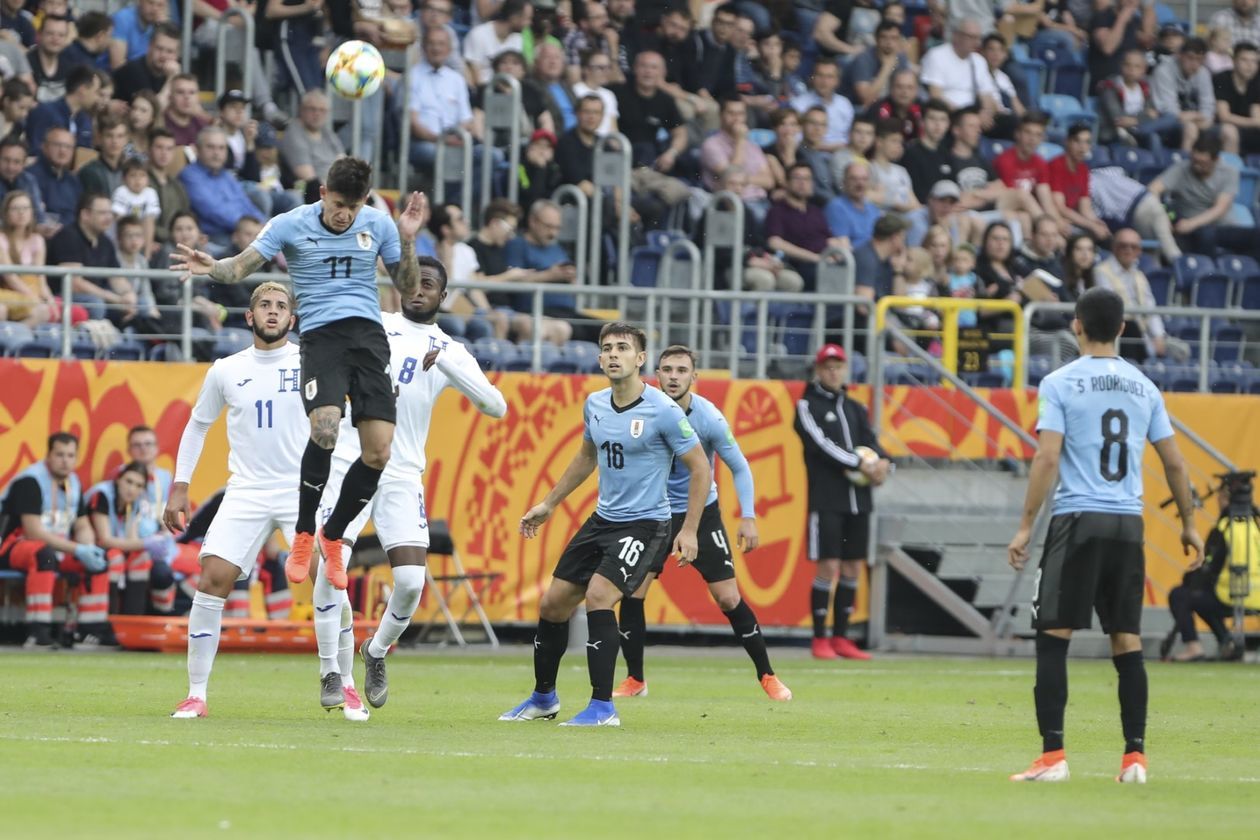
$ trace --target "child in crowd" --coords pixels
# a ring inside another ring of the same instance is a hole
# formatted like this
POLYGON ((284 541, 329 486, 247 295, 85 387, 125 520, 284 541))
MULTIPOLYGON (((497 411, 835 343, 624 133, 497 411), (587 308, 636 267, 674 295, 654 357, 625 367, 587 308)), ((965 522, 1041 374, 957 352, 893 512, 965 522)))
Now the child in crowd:
MULTIPOLYGON (((150 184, 149 177, 145 163, 139 159, 133 158, 126 161, 122 166, 123 183, 114 190, 112 197, 112 210, 116 218, 135 217, 142 227, 144 253, 149 253, 153 249, 156 219, 162 214, 158 196, 155 190, 150 184)), ((117 232, 118 243, 121 247, 121 231, 117 232)))

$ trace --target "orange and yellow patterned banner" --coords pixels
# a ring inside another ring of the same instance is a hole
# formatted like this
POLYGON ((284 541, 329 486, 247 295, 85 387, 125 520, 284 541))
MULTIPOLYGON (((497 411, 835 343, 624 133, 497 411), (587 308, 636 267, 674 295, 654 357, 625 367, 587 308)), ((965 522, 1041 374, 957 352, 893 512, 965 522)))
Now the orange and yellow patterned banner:
MULTIPOLYGON (((479 415, 459 394, 448 391, 439 400, 429 440, 426 503, 430 519, 447 519, 467 570, 500 574, 482 599, 493 621, 532 621, 552 568, 569 537, 595 506, 596 483, 593 478, 576 491, 533 541, 522 540, 516 528, 520 515, 547 492, 577 450, 582 435, 581 406, 586 395, 605 386, 604 378, 515 373, 494 375, 509 404, 508 416, 498 421, 479 415)), ((206 371, 207 365, 77 362, 2 359, 0 367, 0 485, 44 453, 46 435, 59 429, 74 432, 83 440, 80 474, 85 485, 99 480, 126 458, 126 432, 132 425, 147 424, 158 430, 162 465, 173 469, 179 438, 206 371)), ((746 557, 737 553, 736 566, 741 588, 763 624, 797 626, 809 622, 807 595, 814 568, 805 557, 806 491, 801 445, 792 427, 801 382, 702 379, 699 388, 729 419, 754 472, 761 548, 746 557)), ((893 387, 885 408, 886 445, 894 455, 911 452, 927 458, 1028 458, 1032 454, 1016 437, 955 390, 893 387)), ((1260 437, 1245 430, 1260 428, 1260 401, 1253 397, 1169 394, 1169 409, 1240 465, 1260 464, 1260 437)), ((726 623, 697 574, 668 569, 647 603, 650 622, 682 625, 726 623)), ((1175 534, 1154 514, 1148 515, 1152 604, 1179 580, 1175 534)), ((207 498, 227 479, 227 445, 222 420, 211 430, 192 489, 194 499, 207 498)), ((1031 431, 1036 419, 1035 392, 985 391, 996 407, 1031 431)), ((718 468, 719 494, 731 527, 739 511, 728 469, 718 468)), ((1192 446, 1182 446, 1200 476, 1215 467, 1192 446)), ((1149 498, 1157 503, 1165 488, 1148 473, 1149 498)), ((858 385, 851 395, 869 403, 869 389, 858 385)))

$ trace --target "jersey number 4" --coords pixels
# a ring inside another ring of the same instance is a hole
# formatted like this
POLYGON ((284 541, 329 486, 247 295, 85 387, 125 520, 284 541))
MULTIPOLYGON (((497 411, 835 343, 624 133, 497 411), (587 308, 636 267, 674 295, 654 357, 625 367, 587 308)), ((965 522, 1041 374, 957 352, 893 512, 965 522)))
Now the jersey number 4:
POLYGON ((1129 427, 1129 419, 1123 410, 1114 409, 1104 412, 1101 419, 1102 445, 1100 456, 1100 475, 1109 482, 1120 482, 1128 475, 1128 448, 1127 439, 1129 427), (1116 450, 1115 467, 1112 469, 1113 450, 1116 450))

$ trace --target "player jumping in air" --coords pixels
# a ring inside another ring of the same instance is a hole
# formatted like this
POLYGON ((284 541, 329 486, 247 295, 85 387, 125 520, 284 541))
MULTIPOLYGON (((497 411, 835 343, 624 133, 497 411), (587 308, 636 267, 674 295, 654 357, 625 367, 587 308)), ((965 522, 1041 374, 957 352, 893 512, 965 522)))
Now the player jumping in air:
POLYGON ((1203 562, 1203 544, 1194 527, 1191 490, 1161 394, 1150 380, 1116 353, 1116 343, 1124 327, 1123 299, 1108 289, 1092 288, 1077 301, 1072 329, 1080 344, 1081 358, 1048 375, 1040 384, 1039 443, 1032 465, 1021 524, 1008 549, 1010 565, 1020 570, 1028 560, 1033 523, 1058 474, 1059 482, 1036 583, 1032 612, 1037 658, 1034 700, 1044 753, 1025 771, 1010 777, 1016 781, 1065 781, 1070 777, 1064 749, 1064 716, 1067 697, 1067 653, 1073 629, 1089 629, 1094 610, 1111 641, 1125 748, 1118 782, 1146 783, 1147 767, 1144 746, 1148 691, 1139 632, 1145 581, 1143 529, 1142 468, 1145 443, 1151 440, 1160 459, 1182 523, 1181 542, 1195 569, 1203 562))
POLYGON ((330 581, 336 589, 346 589, 347 579, 340 542, 346 528, 372 497, 389 457, 395 417, 393 386, 389 368, 389 350, 381 320, 375 268, 379 256, 404 299, 413 295, 420 279, 413 245, 428 212, 425 197, 413 192, 395 227, 388 214, 365 205, 370 189, 371 168, 365 161, 343 156, 332 164, 325 184, 320 187, 321 201, 295 209, 272 219, 241 255, 217 261, 206 253, 181 245, 171 268, 183 272, 183 279, 203 274, 220 283, 239 282, 283 251, 292 277, 302 332, 301 394, 310 422, 310 439, 301 458, 297 531, 286 565, 286 574, 293 583, 307 579, 315 540, 315 518, 331 466, 331 457, 348 395, 362 453, 346 474, 340 497, 318 538, 330 581))
MULTIPOLYGON (((737 532, 738 545, 743 552, 752 552, 760 543, 755 521, 753 475, 724 417, 713 403, 691 391, 697 379, 694 354, 686 346, 674 345, 664 349, 658 362, 657 375, 661 390, 682 408, 712 464, 718 454, 732 471, 742 515, 737 532)), ((762 687, 773 700, 789 701, 793 694, 775 675, 769 661, 767 647, 756 617, 741 595, 736 581, 732 555, 717 498, 716 482, 711 483, 699 525, 698 554, 693 565, 707 583, 711 594, 754 663, 762 687)), ((614 693, 614 697, 647 695, 643 666, 646 629, 644 601, 652 581, 664 571, 668 551, 664 550, 656 557, 644 582, 634 594, 620 601, 621 646, 630 673, 614 693)), ((676 462, 668 483, 674 535, 681 528, 688 506, 689 472, 676 462)))
MULTIPOLYGON (((494 418, 503 418, 508 408, 500 391, 491 384, 470 352, 443 332, 434 322, 446 294, 447 275, 443 264, 432 257, 419 257, 420 283, 413 295, 403 300, 401 314, 383 314, 397 389, 398 422, 391 457, 372 502, 351 523, 341 539, 351 547, 370 516, 392 567, 393 588, 375 635, 360 647, 366 668, 365 693, 370 706, 383 707, 388 695, 385 655, 406 629, 419 604, 426 578, 428 535, 422 479, 426 464, 425 447, 435 404, 443 389, 454 386, 482 413, 494 418)), ((319 647, 321 679, 321 704, 328 710, 343 703, 342 678, 350 676, 338 658, 338 639, 351 638, 347 595, 329 585, 321 564, 314 584, 315 629, 319 647)), ((328 515, 333 509, 343 477, 359 454, 357 440, 343 427, 333 457, 333 467, 320 513, 328 515)))
MULTIPOLYGON (((288 491, 309 435, 300 393, 300 350, 286 339, 293 325, 292 298, 286 287, 268 281, 254 290, 246 320, 254 334, 253 346, 214 363, 206 377, 179 445, 174 481, 163 519, 171 531, 182 531, 190 516, 188 489, 210 427, 226 407, 230 476, 225 493, 200 549, 201 573, 188 620, 188 695, 171 716, 178 718, 206 717, 208 681, 219 643, 224 605, 236 581, 248 577, 264 543, 278 527, 292 545, 297 513, 297 499, 288 491)), ((346 706, 363 709, 352 686, 346 688, 346 706)), ((352 663, 352 649, 346 659, 352 663)))
POLYGON ((555 689, 558 669, 568 642, 568 622, 577 605, 586 600, 589 636, 587 654, 593 695, 588 707, 563 726, 620 726, 620 722, 611 700, 619 638, 614 606, 638 590, 670 534, 671 514, 667 488, 673 458, 680 459, 688 473, 687 513, 672 546, 682 566, 694 561, 697 554, 697 531, 711 483, 711 468, 697 437, 681 408, 661 391, 647 386, 639 375, 645 360, 646 337, 642 330, 621 322, 604 325, 599 338, 601 367, 612 386, 588 396, 583 410, 584 434, 580 450, 546 498, 522 517, 519 530, 526 539, 533 538, 558 506, 598 467, 598 502, 596 510, 569 543, 554 570, 552 583, 540 602, 540 617, 534 644, 535 687, 530 697, 498 718, 507 722, 555 718, 561 706, 555 689))

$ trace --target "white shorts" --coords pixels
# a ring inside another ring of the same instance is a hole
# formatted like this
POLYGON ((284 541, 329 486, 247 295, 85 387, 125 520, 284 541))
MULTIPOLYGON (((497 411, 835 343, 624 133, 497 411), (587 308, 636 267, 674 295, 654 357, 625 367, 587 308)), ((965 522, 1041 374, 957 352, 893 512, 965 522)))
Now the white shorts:
POLYGON ((256 563, 259 552, 274 532, 279 528, 290 547, 293 542, 298 509, 298 493, 296 488, 276 489, 233 488, 228 487, 203 542, 199 557, 218 556, 241 569, 240 580, 249 577, 256 563))
MULTIPOLYGON (((429 547, 429 539, 422 484, 421 480, 401 479, 387 479, 381 481, 372 500, 351 523, 342 537, 353 544, 371 517, 380 543, 385 550, 406 546, 429 547)), ((343 463, 334 461, 334 468, 325 487, 320 509, 320 522, 326 522, 340 494, 344 474, 343 463)))

